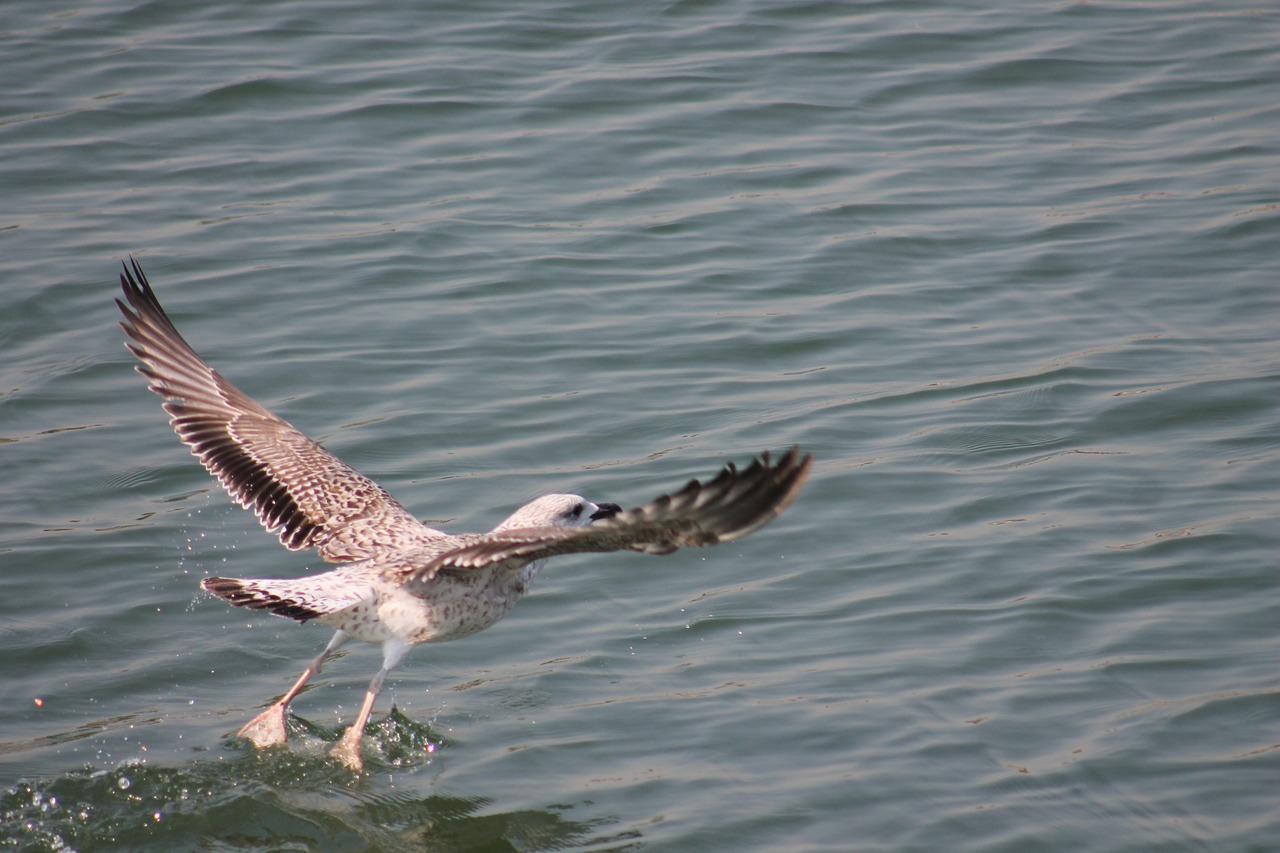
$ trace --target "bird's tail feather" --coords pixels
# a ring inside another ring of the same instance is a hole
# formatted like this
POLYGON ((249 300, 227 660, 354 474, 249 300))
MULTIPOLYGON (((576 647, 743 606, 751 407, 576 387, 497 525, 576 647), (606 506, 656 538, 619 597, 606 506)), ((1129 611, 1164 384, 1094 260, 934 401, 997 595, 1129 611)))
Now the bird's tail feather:
POLYGON ((236 606, 269 612, 304 622, 343 610, 362 600, 364 595, 349 591, 335 590, 327 583, 323 589, 317 582, 322 576, 292 580, 280 579, 245 579, 212 577, 206 578, 201 582, 204 589, 236 606))

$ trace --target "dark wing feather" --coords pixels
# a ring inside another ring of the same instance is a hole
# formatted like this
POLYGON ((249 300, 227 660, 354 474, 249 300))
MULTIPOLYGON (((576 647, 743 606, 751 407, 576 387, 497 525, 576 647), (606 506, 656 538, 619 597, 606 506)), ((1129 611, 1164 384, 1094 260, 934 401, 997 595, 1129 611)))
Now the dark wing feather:
POLYGON ((231 384, 205 362, 181 336, 161 306, 141 269, 133 260, 120 277, 126 303, 116 300, 127 321, 120 324, 131 340, 126 346, 142 361, 137 370, 149 380, 149 387, 164 399, 163 406, 180 438, 241 507, 254 511, 265 529, 278 535, 282 543, 291 550, 314 548, 329 561, 360 560, 410 548, 444 535, 422 524, 376 483, 363 476, 231 384))
POLYGON ((517 566, 560 554, 630 550, 653 554, 666 554, 683 547, 702 547, 741 538, 767 524, 795 499, 812 465, 812 457, 793 448, 773 465, 767 451, 740 472, 731 462, 709 481, 691 480, 682 490, 585 526, 513 529, 466 536, 458 547, 401 570, 406 580, 427 581, 441 570, 479 568, 514 559, 517 566))

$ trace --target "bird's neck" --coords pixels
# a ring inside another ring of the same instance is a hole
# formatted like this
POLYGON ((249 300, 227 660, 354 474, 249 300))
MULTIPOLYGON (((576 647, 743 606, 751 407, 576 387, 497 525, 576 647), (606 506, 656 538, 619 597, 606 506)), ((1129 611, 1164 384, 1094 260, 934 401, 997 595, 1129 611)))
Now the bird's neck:
POLYGON ((518 583, 527 590, 528 587, 537 576, 545 564, 545 560, 536 560, 528 564, 519 570, 517 577, 518 583))

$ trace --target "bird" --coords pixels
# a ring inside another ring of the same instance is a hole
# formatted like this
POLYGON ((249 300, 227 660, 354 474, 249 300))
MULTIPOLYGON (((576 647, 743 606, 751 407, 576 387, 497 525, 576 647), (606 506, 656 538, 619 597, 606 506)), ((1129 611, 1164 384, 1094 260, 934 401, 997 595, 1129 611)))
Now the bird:
POLYGON ((385 679, 415 644, 457 639, 487 628, 503 617, 526 592, 548 558, 565 554, 631 551, 658 555, 735 540, 764 526, 796 499, 812 467, 813 457, 794 446, 776 458, 764 451, 742 469, 728 462, 718 473, 629 509, 571 494, 546 494, 525 504, 487 533, 450 534, 425 525, 385 490, 227 381, 189 345, 168 316, 137 261, 130 257, 120 277, 124 300, 117 298, 127 345, 181 440, 238 505, 255 513, 262 526, 290 550, 313 549, 336 569, 295 579, 204 577, 203 589, 233 605, 333 627, 335 635, 286 692, 236 733, 259 750, 286 743, 286 709, 338 648, 352 639, 382 645, 382 665, 369 684, 356 717, 331 750, 332 756, 355 772, 363 772, 362 734, 385 679))

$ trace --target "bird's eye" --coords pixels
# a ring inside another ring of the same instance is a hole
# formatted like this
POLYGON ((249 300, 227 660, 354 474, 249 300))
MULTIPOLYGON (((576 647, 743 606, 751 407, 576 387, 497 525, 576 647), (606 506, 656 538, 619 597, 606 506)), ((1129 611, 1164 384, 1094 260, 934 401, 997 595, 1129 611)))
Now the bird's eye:
POLYGON ((576 519, 580 518, 585 509, 585 505, 581 503, 577 503, 573 508, 571 512, 572 517, 576 519))

